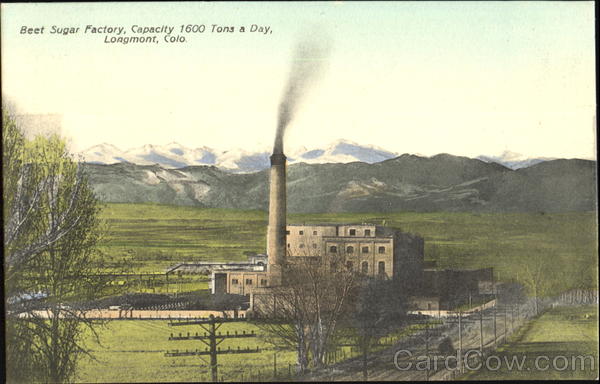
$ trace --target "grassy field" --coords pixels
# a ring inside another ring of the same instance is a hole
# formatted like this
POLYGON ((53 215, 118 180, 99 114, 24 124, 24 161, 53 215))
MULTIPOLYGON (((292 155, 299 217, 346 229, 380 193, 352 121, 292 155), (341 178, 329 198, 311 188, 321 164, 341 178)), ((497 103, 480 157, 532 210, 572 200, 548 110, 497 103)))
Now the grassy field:
MULTIPOLYGON (((593 379, 598 377, 598 306, 583 306, 581 307, 559 307, 550 310, 526 326, 506 345, 500 348, 496 355, 503 361, 507 357, 510 362, 514 355, 520 359, 526 355, 525 363, 522 370, 508 370, 505 363, 496 371, 485 369, 467 374, 464 378, 468 380, 555 380, 578 379, 593 379), (590 359, 582 365, 579 359, 572 360, 574 356, 589 355, 594 357, 594 369, 592 369, 590 359), (537 368, 534 361, 540 356, 538 361, 537 368), (551 366, 556 358, 555 369, 551 366), (556 356, 566 356, 566 359, 556 356)), ((497 363, 493 362, 491 368, 495 369, 497 363)))
MULTIPOLYGON (((168 350, 205 349, 205 345, 200 341, 168 341, 170 334, 204 332, 199 326, 168 327, 168 321, 152 320, 115 320, 107 323, 100 333, 101 346, 88 334, 87 343, 97 361, 84 357, 80 364, 77 373, 76 382, 127 382, 210 381, 210 369, 199 357, 167 357, 163 354, 168 350)), ((235 381, 246 380, 250 374, 256 375, 260 371, 263 376, 273 374, 273 356, 275 352, 272 347, 264 341, 262 337, 233 339, 223 342, 220 347, 226 349, 229 345, 233 348, 242 347, 261 348, 261 353, 224 355, 218 355, 219 375, 227 381, 235 381)), ((295 353, 286 351, 277 351, 278 372, 283 375, 288 373, 288 364, 295 362, 295 353)), ((260 332, 257 327, 246 323, 226 323, 218 330, 222 332, 240 330, 260 332)), ((201 356, 208 362, 209 356, 201 356)))
MULTIPOLYGON (((523 280, 524 265, 534 258, 541 257, 546 261, 547 274, 560 277, 553 279, 549 294, 557 293, 575 287, 597 287, 597 235, 596 214, 592 212, 557 214, 520 213, 512 214, 430 213, 342 214, 292 214, 287 218, 289 223, 333 223, 366 222, 386 225, 419 234, 425 238, 425 259, 436 261, 439 268, 467 268, 494 267, 499 280, 523 280)), ((107 221, 110 233, 101 247, 112 261, 128 260, 136 271, 156 272, 182 261, 237 261, 246 259, 245 252, 265 252, 267 213, 262 211, 243 211, 149 204, 107 204, 102 214, 107 221)))
MULTIPOLYGON (((168 341, 169 334, 204 333, 203 329, 198 326, 168 327, 168 321, 156 320, 114 320, 106 323, 99 331, 100 345, 89 332, 86 336, 86 345, 90 348, 95 360, 85 356, 79 364, 76 377, 76 382, 177 382, 210 381, 210 371, 207 364, 198 357, 167 357, 163 354, 168 350, 203 350, 207 347, 201 341, 168 341)), ((260 347, 261 353, 224 355, 218 355, 219 375, 226 381, 265 381, 274 377, 274 354, 276 359, 278 377, 288 377, 290 370, 293 374, 297 354, 292 350, 275 350, 272 344, 266 342, 265 335, 260 328, 250 323, 224 323, 219 330, 222 333, 238 331, 254 331, 258 337, 225 340, 219 347, 224 348, 240 349, 260 347)), ((381 344, 373 347, 372 352, 380 350, 400 339, 422 329, 424 324, 414 324, 402 328, 380 339, 381 344)), ((346 346, 337 348, 336 355, 330 353, 327 360, 331 363, 358 356, 361 352, 356 348, 346 346)), ((344 342, 351 343, 352 339, 345 339, 344 342)), ((208 362, 208 356, 201 356, 208 362)))

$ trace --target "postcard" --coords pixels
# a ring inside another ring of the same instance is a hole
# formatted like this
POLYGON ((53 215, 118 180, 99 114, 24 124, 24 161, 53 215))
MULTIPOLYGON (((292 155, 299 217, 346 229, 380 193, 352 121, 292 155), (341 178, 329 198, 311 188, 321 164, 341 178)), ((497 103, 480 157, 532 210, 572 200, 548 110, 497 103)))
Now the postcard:
POLYGON ((166 382, 516 380, 598 379, 598 223, 596 137, 595 17, 593 2, 332 2, 182 2, 14 3, 1 5, 5 348, 6 382, 166 382))

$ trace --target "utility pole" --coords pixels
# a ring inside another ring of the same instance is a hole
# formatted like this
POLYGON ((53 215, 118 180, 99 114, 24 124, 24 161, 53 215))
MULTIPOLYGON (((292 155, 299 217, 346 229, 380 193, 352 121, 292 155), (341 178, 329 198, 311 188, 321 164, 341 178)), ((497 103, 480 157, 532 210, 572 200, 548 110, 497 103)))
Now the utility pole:
POLYGON ((458 321, 459 339, 459 361, 458 361, 461 371, 461 373, 464 373, 463 357, 463 353, 462 332, 462 326, 461 321, 462 317, 462 313, 463 312, 459 311, 458 321))
POLYGON ((494 348, 497 348, 497 334, 496 313, 496 307, 498 302, 496 284, 494 277, 493 270, 492 273, 492 291, 494 296, 493 317, 493 321, 494 341, 494 348))
POLYGON ((515 331, 514 330, 514 306, 511 306, 511 332, 515 331))
POLYGON ((504 306, 504 335, 505 339, 504 341, 506 344, 507 340, 507 317, 506 306, 504 306))
POLYGON ((498 347, 497 346, 497 333, 496 314, 496 302, 493 307, 493 322, 494 340, 494 348, 498 347))
POLYGON ((428 323, 425 323, 425 329, 426 333, 425 342, 426 352, 426 356, 428 360, 427 363, 426 377, 426 381, 429 381, 429 362, 430 364, 429 355, 429 327, 428 323))
POLYGON ((479 320, 480 324, 480 351, 482 356, 483 356, 484 344, 483 324, 483 310, 479 310, 479 314, 480 316, 479 320))
POLYGON ((204 351, 197 350, 191 351, 186 350, 185 352, 177 350, 166 352, 165 356, 172 357, 209 355, 210 359, 211 377, 213 382, 218 382, 218 364, 217 355, 222 354, 256 353, 260 352, 259 348, 251 349, 249 347, 242 349, 238 346, 237 350, 230 347, 226 350, 222 350, 217 346, 226 339, 233 338, 241 338, 256 337, 255 332, 248 332, 244 331, 240 334, 236 330, 234 334, 217 332, 221 325, 226 322, 241 322, 247 320, 243 318, 216 318, 212 315, 207 319, 187 320, 172 322, 168 326, 179 326, 200 325, 206 332, 202 335, 192 335, 188 332, 186 336, 179 335, 175 336, 171 333, 169 341, 194 340, 199 340, 207 346, 204 351))

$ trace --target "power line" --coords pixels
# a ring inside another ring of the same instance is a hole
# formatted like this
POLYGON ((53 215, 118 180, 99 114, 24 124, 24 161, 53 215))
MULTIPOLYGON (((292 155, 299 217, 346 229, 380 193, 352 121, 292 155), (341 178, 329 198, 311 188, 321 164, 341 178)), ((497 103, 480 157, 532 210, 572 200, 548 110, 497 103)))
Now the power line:
POLYGON ((257 337, 256 333, 252 331, 247 333, 244 329, 240 334, 237 330, 233 334, 228 331, 224 333, 217 331, 225 322, 242 322, 247 320, 244 318, 215 318, 213 315, 206 319, 172 321, 168 326, 176 326, 199 325, 205 332, 201 335, 197 333, 191 335, 189 332, 185 335, 180 334, 176 335, 170 334, 169 341, 197 340, 208 346, 202 350, 199 349, 182 351, 177 350, 166 352, 165 356, 170 357, 193 356, 201 356, 205 355, 210 356, 210 364, 200 357, 200 359, 210 366, 211 370, 212 382, 218 382, 218 368, 217 355, 223 354, 260 353, 260 347, 253 348, 247 347, 243 349, 237 346, 237 349, 229 347, 225 350, 218 347, 225 339, 257 337))

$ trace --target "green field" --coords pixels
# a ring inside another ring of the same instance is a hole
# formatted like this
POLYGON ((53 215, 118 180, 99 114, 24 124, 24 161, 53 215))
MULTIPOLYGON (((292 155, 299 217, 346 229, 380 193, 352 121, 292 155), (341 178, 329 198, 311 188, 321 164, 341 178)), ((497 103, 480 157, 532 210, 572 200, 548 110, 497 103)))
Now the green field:
POLYGON ((560 307, 552 309, 522 328, 518 333, 508 344, 501 347, 496 354, 503 362, 506 356, 510 361, 515 355, 520 359, 526 355, 525 363, 522 370, 513 369, 509 371, 504 363, 496 372, 496 363, 492 363, 492 371, 483 369, 467 375, 463 378, 470 380, 544 380, 593 379, 598 377, 598 306, 583 306, 581 307, 560 307), (586 360, 582 370, 581 360, 572 358, 585 355, 594 356, 594 367, 592 371, 591 360, 586 360), (552 362, 556 359, 556 369, 552 369, 552 362), (539 357, 537 368, 534 360, 539 357))
MULTIPOLYGON (((169 334, 204 333, 203 329, 198 326, 190 326, 168 327, 168 321, 156 320, 115 320, 107 322, 99 329, 100 345, 89 332, 86 336, 86 345, 92 350, 92 354, 96 360, 86 357, 82 358, 77 371, 76 382, 127 382, 210 381, 210 372, 207 364, 198 357, 168 357, 163 354, 168 350, 203 350, 207 347, 200 341, 168 341, 169 334)), ((225 340, 219 347, 224 348, 240 349, 260 347, 261 353, 222 355, 218 355, 219 375, 226 381, 268 381, 274 377, 274 357, 276 353, 276 367, 278 377, 285 379, 294 374, 296 355, 294 350, 275 350, 272 344, 266 342, 264 333, 253 323, 224 323, 219 330, 222 333, 238 331, 254 331, 258 337, 225 340)), ((423 328, 424 324, 413 324, 399 329, 380 339, 381 345, 374 346, 370 351, 375 352, 391 345, 400 338, 407 336, 423 328)), ((358 356, 361 352, 356 348, 346 346, 337 348, 336 354, 328 354, 327 361, 331 363, 358 356)), ((339 340, 351 344, 352 339, 339 340)), ((208 356, 202 356, 203 360, 208 361, 208 356)))
MULTIPOLYGON (((210 381, 210 369, 199 357, 167 357, 163 354, 168 350, 205 349, 205 345, 200 341, 168 341, 170 333, 205 333, 200 326, 168 327, 168 321, 152 320, 116 320, 108 322, 100 331, 100 346, 90 334, 87 338, 87 344, 93 351, 93 355, 97 361, 84 357, 79 365, 76 378, 77 382, 156 382, 179 381, 210 381)), ((273 357, 275 350, 260 337, 250 338, 231 339, 222 343, 220 347, 225 349, 229 346, 233 348, 242 347, 261 348, 261 353, 223 355, 219 355, 219 377, 223 377, 225 381, 237 381, 249 379, 249 375, 261 374, 263 378, 273 376, 273 357)), ((278 351, 277 355, 278 373, 283 376, 288 374, 289 364, 295 361, 294 352, 278 351)), ((248 323, 226 323, 218 330, 224 333, 228 331, 242 330, 260 332, 256 326, 248 323)), ((202 356, 207 362, 209 356, 202 356)))
MULTIPOLYGON (((425 259, 436 261, 439 268, 469 268, 494 267, 498 280, 523 280, 523 267, 531 258, 542 257, 546 261, 547 273, 556 277, 548 294, 554 294, 576 287, 597 287, 597 235, 596 214, 592 212, 553 214, 524 213, 506 214, 441 213, 408 213, 348 214, 292 214, 287 218, 289 223, 333 223, 366 222, 386 225, 422 235, 425 239, 425 259)), ((101 247, 112 261, 130 261, 134 271, 157 272, 182 261, 238 261, 247 259, 243 252, 263 253, 265 249, 267 213, 262 211, 243 211, 149 204, 107 204, 102 215, 107 221, 109 233, 101 247)))

